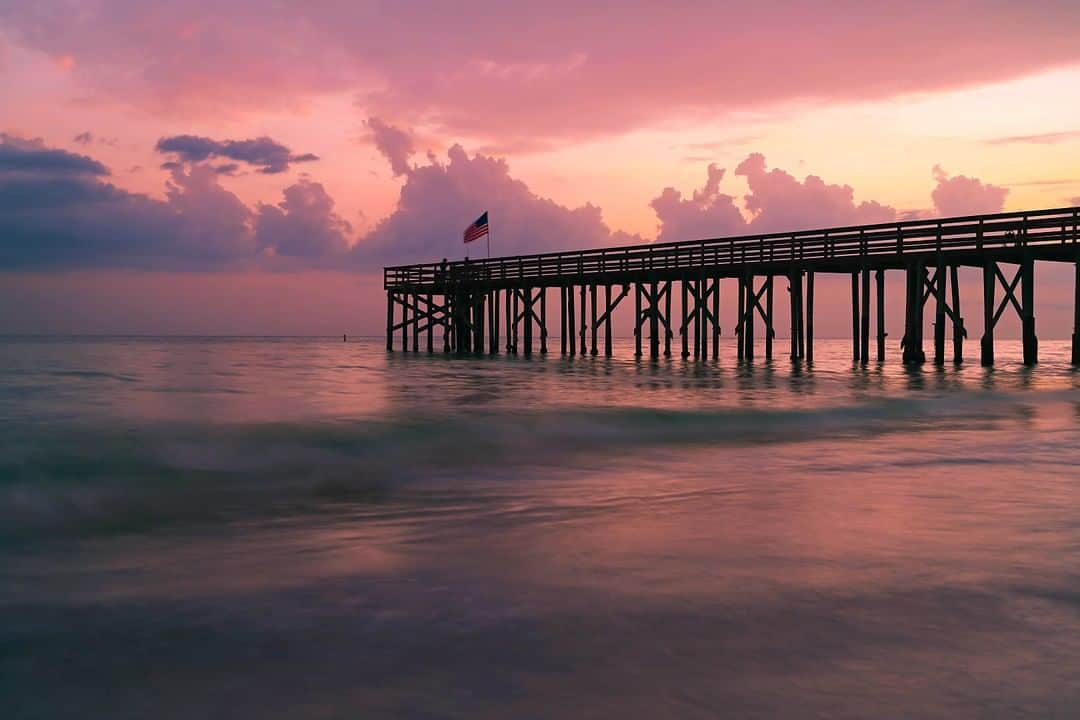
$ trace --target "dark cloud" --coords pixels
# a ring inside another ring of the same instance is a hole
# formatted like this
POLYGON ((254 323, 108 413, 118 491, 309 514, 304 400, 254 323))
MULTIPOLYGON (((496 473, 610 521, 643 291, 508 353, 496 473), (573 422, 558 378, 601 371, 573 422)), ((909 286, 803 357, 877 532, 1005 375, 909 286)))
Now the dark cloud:
MULTIPOLYGON (((600 209, 590 204, 575 208, 568 208, 533 193, 526 184, 512 177, 504 160, 477 154, 470 157, 460 145, 454 145, 448 152, 448 161, 444 164, 429 154, 429 165, 403 168, 406 181, 401 190, 396 210, 381 222, 353 249, 357 259, 368 264, 390 264, 484 255, 484 242, 463 246, 462 234, 465 227, 484 211, 488 211, 492 230, 492 254, 503 255, 591 247, 644 241, 639 237, 612 231, 603 221, 600 209)), ((388 160, 394 162, 402 159, 401 155, 388 155, 388 160)))
POLYGON ((275 205, 259 204, 255 224, 255 239, 258 250, 278 256, 303 257, 308 258, 334 256, 344 252, 348 246, 348 237, 352 231, 351 225, 334 212, 334 202, 321 184, 305 180, 301 181, 285 189, 283 201, 275 205))
POLYGON ((952 177, 937 164, 932 171, 936 184, 931 195, 937 214, 941 216, 949 216, 998 212, 1003 209, 1006 196, 1010 193, 1007 188, 984 183, 977 178, 960 175, 952 177))
POLYGON ((217 141, 206 137, 191 135, 179 135, 160 139, 155 148, 159 153, 173 155, 178 161, 188 163, 198 163, 214 158, 218 158, 242 162, 257 168, 259 173, 274 174, 287 171, 292 163, 308 162, 319 160, 316 155, 309 153, 294 155, 288 147, 265 136, 253 139, 217 141))
POLYGON ((76 135, 73 139, 73 141, 79 144, 85 145, 93 143, 94 138, 93 134, 88 131, 76 135))
POLYGON ((985 145, 1035 144, 1039 144, 1050 145, 1080 139, 1080 130, 1074 130, 1072 131, 1065 131, 1026 135, 1006 136, 993 138, 982 141, 985 145))
POLYGON ((21 173, 41 175, 78 175, 105 176, 110 173, 105 166, 92 158, 58 149, 46 148, 41 140, 23 138, 0 132, 0 173, 21 173))
POLYGON ((372 117, 367 120, 367 125, 371 131, 373 141, 378 151, 384 155, 388 161, 395 176, 406 175, 410 169, 408 160, 415 151, 413 140, 411 134, 399 128, 387 124, 377 117, 372 117))

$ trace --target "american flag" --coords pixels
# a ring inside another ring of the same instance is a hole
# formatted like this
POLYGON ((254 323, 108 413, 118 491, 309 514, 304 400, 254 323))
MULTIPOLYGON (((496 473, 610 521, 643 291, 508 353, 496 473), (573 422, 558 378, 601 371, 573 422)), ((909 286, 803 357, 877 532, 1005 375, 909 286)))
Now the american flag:
POLYGON ((476 221, 468 226, 464 232, 464 243, 468 243, 485 236, 489 234, 488 214, 486 210, 476 221))

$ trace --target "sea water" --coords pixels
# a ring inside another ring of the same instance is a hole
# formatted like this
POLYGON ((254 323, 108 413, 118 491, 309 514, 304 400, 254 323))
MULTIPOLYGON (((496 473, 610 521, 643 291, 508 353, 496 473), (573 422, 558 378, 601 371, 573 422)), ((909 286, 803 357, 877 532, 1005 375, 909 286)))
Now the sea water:
POLYGON ((0 342, 0 714, 4 718, 344 718, 1079 717, 1080 707, 1080 377, 1069 367, 1067 343, 1043 341, 1039 367, 1023 368, 1017 343, 999 342, 999 365, 903 368, 893 346, 888 363, 853 364, 848 341, 818 341, 814 366, 790 363, 779 340, 777 360, 738 364, 731 343, 722 344, 720 361, 634 360, 629 343, 616 343, 616 357, 457 357, 384 351, 382 340, 259 338, 7 338, 0 342))

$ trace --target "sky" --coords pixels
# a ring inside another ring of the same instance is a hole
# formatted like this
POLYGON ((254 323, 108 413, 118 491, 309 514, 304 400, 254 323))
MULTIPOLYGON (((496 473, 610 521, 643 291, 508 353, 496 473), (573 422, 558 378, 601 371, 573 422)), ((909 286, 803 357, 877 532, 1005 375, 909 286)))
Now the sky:
MULTIPOLYGON (((1080 205, 1080 2, 765 2, 545 3, 205 0, 0 0, 0 333, 378 334, 385 319, 381 266, 464 256, 461 232, 482 211, 490 212, 494 255, 976 212, 1080 205)), ((1052 268, 1039 288, 1042 335, 1068 336, 1068 273, 1052 268)), ((827 331, 833 309, 826 305, 819 325, 827 331)))

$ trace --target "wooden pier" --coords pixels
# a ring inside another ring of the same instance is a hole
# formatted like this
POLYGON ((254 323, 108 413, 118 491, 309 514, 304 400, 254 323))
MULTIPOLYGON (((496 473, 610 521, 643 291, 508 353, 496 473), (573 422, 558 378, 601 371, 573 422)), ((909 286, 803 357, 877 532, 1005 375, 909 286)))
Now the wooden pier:
POLYGON ((775 333, 774 300, 776 280, 786 281, 790 299, 790 358, 813 361, 815 276, 824 272, 851 276, 853 360, 867 364, 871 357, 870 313, 873 295, 876 314, 875 359, 885 360, 885 273, 890 270, 904 272, 906 284, 902 361, 907 364, 925 363, 924 320, 928 302, 933 313, 933 362, 946 363, 947 328, 951 330, 953 360, 961 363, 967 331, 962 317, 958 267, 982 268, 984 328, 979 354, 983 365, 994 364, 994 331, 1003 314, 1013 309, 1021 319, 1024 364, 1036 364, 1038 356, 1034 303, 1035 261, 1067 262, 1075 265, 1073 364, 1080 364, 1080 207, 1065 208, 925 220, 474 260, 385 267, 383 284, 387 293, 387 350, 395 351, 395 337, 400 333, 400 350, 465 353, 547 353, 549 349, 548 290, 558 288, 558 336, 562 355, 598 355, 612 355, 612 312, 632 295, 636 356, 671 356, 673 339, 678 337, 682 358, 718 358, 720 345, 721 280, 734 279, 739 290, 734 326, 738 359, 751 361, 758 351, 755 328, 761 328, 765 359, 773 358, 775 333), (680 294, 679 315, 672 315, 672 299, 680 294))

